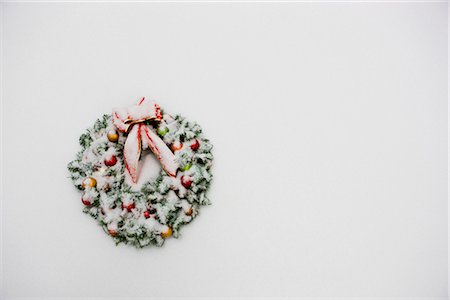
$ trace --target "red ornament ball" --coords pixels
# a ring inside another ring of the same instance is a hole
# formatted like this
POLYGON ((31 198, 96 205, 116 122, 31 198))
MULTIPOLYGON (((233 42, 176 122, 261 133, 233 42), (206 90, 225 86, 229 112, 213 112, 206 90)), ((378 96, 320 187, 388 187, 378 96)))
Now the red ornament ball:
POLYGON ((134 203, 130 203, 126 205, 123 203, 122 204, 122 209, 127 209, 128 212, 132 212, 130 211, 135 208, 135 204, 134 203))
POLYGON ((192 143, 190 147, 193 151, 197 151, 199 148, 200 144, 198 140, 196 138, 195 141, 193 144, 192 143))
POLYGON ((115 155, 110 155, 112 156, 108 159, 105 159, 104 162, 105 165, 108 166, 113 166, 117 163, 117 159, 115 155))
POLYGON ((145 212, 144 210, 144 216, 146 219, 150 218, 150 213, 147 209, 145 212))
POLYGON ((86 206, 90 206, 92 203, 90 199, 88 199, 82 198, 81 200, 84 205, 86 206))
POLYGON ((187 177, 186 178, 183 174, 183 176, 181 176, 181 184, 186 188, 190 188, 192 184, 192 182, 191 178, 187 177))

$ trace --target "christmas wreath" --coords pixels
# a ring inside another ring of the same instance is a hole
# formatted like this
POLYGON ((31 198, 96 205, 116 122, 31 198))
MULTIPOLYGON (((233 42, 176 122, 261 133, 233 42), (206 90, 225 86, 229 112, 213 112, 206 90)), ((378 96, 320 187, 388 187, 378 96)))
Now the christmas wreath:
POLYGON ((76 159, 67 164, 71 179, 76 188, 82 192, 81 201, 84 207, 83 211, 96 219, 106 233, 110 235, 117 244, 122 243, 134 245, 139 248, 151 245, 162 246, 165 240, 171 236, 178 237, 180 228, 191 221, 198 215, 200 207, 211 203, 205 194, 212 180, 211 168, 213 156, 211 152, 212 144, 203 136, 201 127, 179 115, 171 117, 156 104, 143 98, 137 104, 129 107, 113 109, 112 114, 103 116, 79 138, 81 149, 77 154, 76 159), (152 155, 157 158, 162 168, 157 168, 156 178, 149 179, 144 176, 146 171, 142 164, 143 157, 152 155))

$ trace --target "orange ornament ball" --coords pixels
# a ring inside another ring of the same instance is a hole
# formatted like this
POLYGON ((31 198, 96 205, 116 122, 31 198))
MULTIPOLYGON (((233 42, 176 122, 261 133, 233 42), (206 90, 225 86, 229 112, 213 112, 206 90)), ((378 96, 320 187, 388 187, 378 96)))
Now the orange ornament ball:
POLYGON ((171 147, 172 151, 177 151, 182 149, 183 147, 183 143, 181 142, 176 142, 172 144, 171 147))

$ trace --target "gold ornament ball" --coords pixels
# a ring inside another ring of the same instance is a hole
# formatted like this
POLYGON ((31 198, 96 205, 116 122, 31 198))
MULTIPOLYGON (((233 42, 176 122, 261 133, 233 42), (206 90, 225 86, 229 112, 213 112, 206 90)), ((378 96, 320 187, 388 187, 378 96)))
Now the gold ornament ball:
POLYGON ((171 236, 173 231, 171 227, 168 227, 166 231, 162 232, 161 235, 163 238, 167 238, 171 236))
POLYGON ((189 209, 185 211, 185 213, 187 216, 191 216, 193 214, 193 210, 191 206, 189 209))
POLYGON ((107 137, 109 141, 113 142, 117 142, 119 138, 119 134, 118 136, 117 132, 113 131, 111 131, 107 133, 107 137))
POLYGON ((91 187, 91 188, 96 186, 97 182, 96 179, 92 178, 93 177, 90 177, 86 178, 83 182, 83 184, 82 184, 84 188, 91 187))

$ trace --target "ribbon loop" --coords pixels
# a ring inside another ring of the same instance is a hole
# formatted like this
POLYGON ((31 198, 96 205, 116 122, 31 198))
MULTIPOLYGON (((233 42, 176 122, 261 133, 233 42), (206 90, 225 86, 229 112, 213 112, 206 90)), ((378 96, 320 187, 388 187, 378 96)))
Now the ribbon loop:
POLYGON ((158 159, 166 173, 175 178, 178 167, 175 156, 162 139, 152 130, 151 126, 144 124, 144 122, 149 120, 162 121, 162 114, 159 105, 148 101, 142 98, 137 105, 121 108, 114 108, 112 113, 113 119, 113 123, 119 131, 124 132, 128 134, 124 147, 124 156, 126 169, 130 175, 133 182, 137 183, 137 175, 138 163, 142 148, 142 138, 144 138, 150 149, 158 159))

